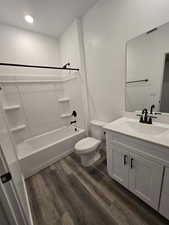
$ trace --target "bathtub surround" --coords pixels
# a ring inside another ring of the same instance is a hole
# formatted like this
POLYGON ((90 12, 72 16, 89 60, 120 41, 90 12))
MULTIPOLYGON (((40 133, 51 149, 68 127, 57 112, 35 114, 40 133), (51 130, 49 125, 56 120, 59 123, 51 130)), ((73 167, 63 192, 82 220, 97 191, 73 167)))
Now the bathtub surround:
MULTIPOLYGON (((9 84, 6 76, 1 77, 4 81, 1 92, 2 94, 2 110, 3 110, 7 120, 9 129, 12 133, 16 144, 20 143, 26 139, 39 135, 43 133, 51 131, 69 124, 71 119, 71 114, 73 110, 78 103, 82 105, 80 95, 81 95, 80 90, 75 88, 79 83, 79 72, 73 72, 72 77, 71 74, 64 77, 55 75, 42 76, 38 75, 26 76, 12 76, 8 78, 14 82, 9 84), (66 97, 69 98, 69 101, 61 101, 62 99, 66 99, 66 97), (65 118, 64 115, 68 115, 70 116, 65 118)), ((78 113, 77 125, 83 128, 83 123, 81 122, 83 118, 77 109, 78 113)))

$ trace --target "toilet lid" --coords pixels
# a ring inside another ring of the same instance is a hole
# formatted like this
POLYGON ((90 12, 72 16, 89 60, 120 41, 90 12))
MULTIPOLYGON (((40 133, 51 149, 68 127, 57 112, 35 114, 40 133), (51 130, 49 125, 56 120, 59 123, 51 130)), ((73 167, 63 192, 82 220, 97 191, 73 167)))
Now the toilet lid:
POLYGON ((98 147, 101 142, 101 141, 91 137, 86 137, 88 138, 85 138, 76 143, 75 148, 76 151, 80 153, 84 153, 89 152, 94 150, 98 147))

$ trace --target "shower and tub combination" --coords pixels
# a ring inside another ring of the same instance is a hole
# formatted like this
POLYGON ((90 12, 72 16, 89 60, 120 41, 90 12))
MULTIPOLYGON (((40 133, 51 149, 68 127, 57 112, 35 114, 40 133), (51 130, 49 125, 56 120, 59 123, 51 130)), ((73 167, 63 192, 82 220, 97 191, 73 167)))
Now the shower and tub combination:
MULTIPOLYGON (((1 90, 1 96, 0 109, 8 128, 9 134, 15 148, 17 156, 20 162, 21 168, 25 178, 31 176, 39 171, 71 153, 74 149, 75 143, 86 136, 83 105, 83 101, 81 91, 81 81, 78 69, 68 69, 67 67, 59 68, 53 67, 59 71, 57 74, 30 75, 11 75, 1 76, 0 80, 1 90)), ((42 69, 51 69, 52 67, 48 68, 39 67, 42 69)), ((27 69, 28 65, 22 65, 27 69)), ((12 65, 13 66, 18 67, 18 65, 12 65)))
POLYGON ((28 177, 36 173, 42 169, 45 168, 60 159, 68 155, 74 151, 74 146, 77 141, 81 139, 85 136, 85 131, 84 129, 76 128, 69 126, 71 127, 65 127, 55 130, 46 133, 26 140, 22 143, 17 146, 17 152, 18 158, 20 161, 21 167, 25 177, 28 177), (77 129, 77 131, 74 130, 77 129))

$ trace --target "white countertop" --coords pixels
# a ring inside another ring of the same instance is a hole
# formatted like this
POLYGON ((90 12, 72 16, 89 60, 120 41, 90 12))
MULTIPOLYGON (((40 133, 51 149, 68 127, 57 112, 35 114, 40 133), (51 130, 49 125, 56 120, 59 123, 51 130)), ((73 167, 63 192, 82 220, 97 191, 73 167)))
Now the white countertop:
POLYGON ((103 127, 105 130, 112 131, 119 133, 137 138, 143 140, 163 146, 169 148, 169 124, 156 122, 153 122, 153 124, 147 124, 139 123, 139 118, 137 119, 138 120, 125 117, 120 118, 112 122, 107 124, 103 127))

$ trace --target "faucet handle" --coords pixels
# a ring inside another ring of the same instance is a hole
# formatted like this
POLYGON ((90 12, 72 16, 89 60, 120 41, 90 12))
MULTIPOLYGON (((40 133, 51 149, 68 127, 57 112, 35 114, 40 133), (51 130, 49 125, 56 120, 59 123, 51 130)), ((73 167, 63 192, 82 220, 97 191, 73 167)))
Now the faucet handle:
POLYGON ((139 122, 142 123, 143 123, 143 116, 144 115, 140 114, 135 115, 140 117, 140 118, 139 122))
POLYGON ((153 118, 156 119, 158 117, 150 115, 149 114, 148 124, 152 124, 152 120, 153 118))
POLYGON ((145 114, 143 113, 147 114, 148 112, 147 108, 145 108, 142 110, 142 114, 145 114))

